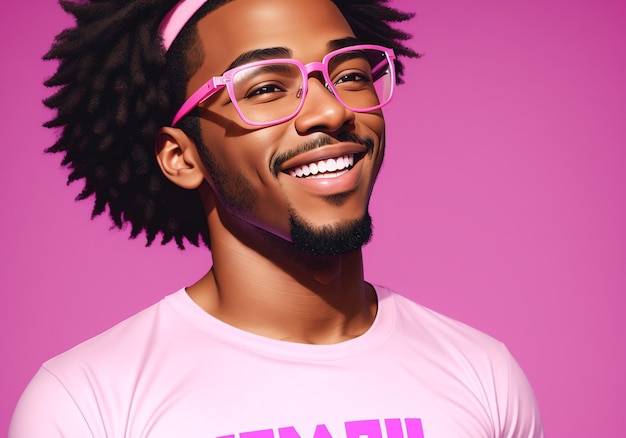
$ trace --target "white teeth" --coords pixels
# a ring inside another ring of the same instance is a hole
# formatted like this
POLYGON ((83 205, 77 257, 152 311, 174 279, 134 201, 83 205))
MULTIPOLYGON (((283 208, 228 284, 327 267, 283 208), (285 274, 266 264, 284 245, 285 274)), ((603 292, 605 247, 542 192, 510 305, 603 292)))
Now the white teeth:
POLYGON ((311 178, 322 179, 327 178, 325 179, 335 178, 342 175, 349 171, 347 170, 343 170, 341 171, 330 173, 320 174, 313 176, 309 177, 311 178))
POLYGON ((328 172, 335 172, 337 169, 337 164, 335 160, 333 159, 328 159, 327 162, 326 167, 328 172))
POLYGON ((303 165, 292 169, 288 172, 291 176, 300 178, 305 177, 320 177, 323 175, 326 177, 334 177, 339 176, 344 173, 346 173, 341 170, 348 169, 354 165, 354 154, 348 154, 343 156, 320 161, 316 163, 311 163, 307 165, 303 165))

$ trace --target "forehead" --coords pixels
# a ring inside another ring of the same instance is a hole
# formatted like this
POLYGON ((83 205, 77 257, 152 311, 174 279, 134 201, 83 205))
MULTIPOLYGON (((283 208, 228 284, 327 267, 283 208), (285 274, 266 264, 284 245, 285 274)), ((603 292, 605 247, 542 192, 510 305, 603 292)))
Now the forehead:
POLYGON ((209 69, 211 75, 220 74, 236 58, 241 54, 253 50, 274 47, 284 47, 289 49, 295 58, 305 62, 317 61, 329 51, 329 41, 355 36, 343 16, 331 0, 235 0, 222 6, 210 13, 198 22, 198 31, 205 54, 204 69, 209 69))

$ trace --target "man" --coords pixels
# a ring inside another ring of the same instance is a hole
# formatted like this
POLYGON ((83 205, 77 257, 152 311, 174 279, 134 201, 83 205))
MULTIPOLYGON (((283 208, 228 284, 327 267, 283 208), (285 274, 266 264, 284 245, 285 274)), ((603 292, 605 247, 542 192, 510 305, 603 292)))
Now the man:
POLYGON ((211 247, 213 266, 201 280, 98 336, 47 362, 33 379, 19 403, 10 429, 10 437, 68 436, 297 438, 302 437, 543 437, 535 399, 525 377, 504 346, 484 334, 421 307, 388 290, 364 282, 361 248, 371 236, 368 202, 385 148, 385 127, 381 108, 389 101, 395 86, 395 55, 415 54, 401 44, 405 36, 387 24, 409 18, 377 1, 347 2, 324 0, 239 0, 210 2, 187 0, 179 1, 63 4, 77 19, 77 28, 60 35, 48 57, 61 59, 60 69, 47 85, 62 87, 47 103, 58 115, 48 126, 63 126, 63 134, 51 150, 65 152, 65 162, 72 167, 71 179, 85 179, 84 197, 95 195, 95 215, 108 206, 115 225, 131 222, 133 237, 145 231, 149 243, 161 232, 164 241, 197 243, 199 235, 211 247), (156 160, 151 160, 146 145, 154 143, 156 160))

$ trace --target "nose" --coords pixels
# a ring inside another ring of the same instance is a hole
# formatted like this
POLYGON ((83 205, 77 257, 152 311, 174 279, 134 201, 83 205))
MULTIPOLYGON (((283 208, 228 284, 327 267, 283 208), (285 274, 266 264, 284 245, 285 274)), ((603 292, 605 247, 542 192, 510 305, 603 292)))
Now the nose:
POLYGON ((354 123, 355 116, 354 112, 348 109, 342 104, 337 99, 326 86, 322 75, 312 74, 308 79, 308 89, 302 109, 296 117, 295 122, 296 130, 301 134, 305 134, 313 132, 335 132, 354 123))

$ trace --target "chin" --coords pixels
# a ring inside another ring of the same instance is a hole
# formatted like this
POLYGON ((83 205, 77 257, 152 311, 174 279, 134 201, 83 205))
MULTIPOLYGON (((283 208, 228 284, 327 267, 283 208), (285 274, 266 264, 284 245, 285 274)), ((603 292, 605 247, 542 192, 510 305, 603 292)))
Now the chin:
POLYGON ((290 210, 290 229, 291 239, 294 246, 301 251, 312 254, 323 255, 338 255, 348 253, 359 249, 367 243, 368 243, 372 235, 372 223, 370 214, 366 211, 360 218, 341 222, 332 225, 314 226, 299 216, 294 212, 290 210))

